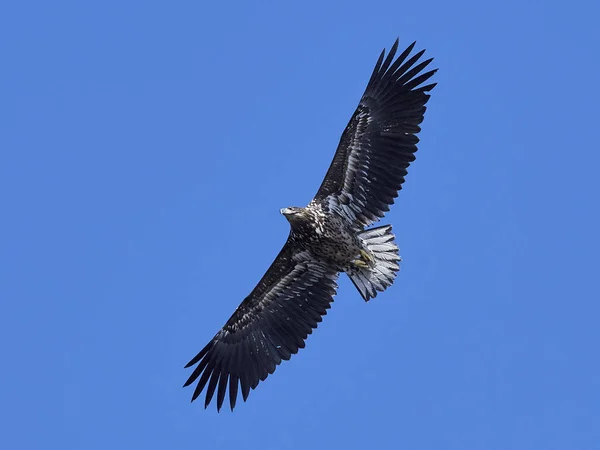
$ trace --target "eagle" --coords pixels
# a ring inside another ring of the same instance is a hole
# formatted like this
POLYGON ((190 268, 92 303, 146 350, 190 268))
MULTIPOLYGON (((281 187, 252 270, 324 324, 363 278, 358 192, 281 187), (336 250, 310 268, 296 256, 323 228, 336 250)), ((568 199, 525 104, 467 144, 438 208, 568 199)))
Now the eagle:
POLYGON ((326 314, 336 293, 338 275, 345 272, 366 302, 393 284, 401 260, 391 225, 370 227, 388 212, 405 180, 408 167, 415 159, 420 128, 431 91, 437 83, 425 84, 438 69, 423 72, 433 58, 420 61, 425 49, 410 56, 415 46, 415 41, 396 57, 399 42, 397 38, 387 55, 385 49, 381 52, 360 102, 343 133, 332 162, 314 199, 305 207, 288 207, 280 210, 290 224, 289 236, 281 251, 258 284, 242 302, 220 331, 185 367, 196 366, 183 386, 188 386, 198 381, 192 396, 192 402, 206 389, 205 408, 209 405, 216 391, 216 408, 221 409, 228 390, 230 409, 234 409, 240 387, 243 400, 285 360, 305 346, 305 341, 326 314))

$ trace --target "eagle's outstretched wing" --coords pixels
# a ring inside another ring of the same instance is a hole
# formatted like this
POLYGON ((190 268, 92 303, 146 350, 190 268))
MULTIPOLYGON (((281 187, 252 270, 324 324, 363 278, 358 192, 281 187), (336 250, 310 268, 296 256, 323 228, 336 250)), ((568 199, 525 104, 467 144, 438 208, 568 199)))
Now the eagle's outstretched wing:
POLYGON ((231 410, 235 407, 238 389, 240 384, 244 401, 255 387, 275 370, 276 366, 305 346, 304 341, 322 319, 333 300, 336 290, 337 271, 311 259, 307 251, 298 250, 289 238, 278 256, 251 294, 243 301, 225 325, 199 354, 188 363, 186 367, 198 364, 184 386, 188 386, 200 378, 193 394, 192 401, 198 397, 208 383, 205 401, 206 408, 217 389, 217 409, 221 409, 228 386, 231 410))
POLYGON ((322 202, 348 219, 359 228, 369 225, 383 217, 397 196, 406 175, 408 166, 415 158, 417 135, 426 109, 425 105, 430 97, 427 93, 434 87, 436 83, 418 87, 434 74, 436 70, 420 73, 433 59, 417 63, 424 50, 407 59, 415 44, 411 45, 394 60, 398 45, 397 39, 384 61, 385 49, 381 54, 357 109, 350 120, 342 136, 332 163, 315 197, 314 202, 322 202))

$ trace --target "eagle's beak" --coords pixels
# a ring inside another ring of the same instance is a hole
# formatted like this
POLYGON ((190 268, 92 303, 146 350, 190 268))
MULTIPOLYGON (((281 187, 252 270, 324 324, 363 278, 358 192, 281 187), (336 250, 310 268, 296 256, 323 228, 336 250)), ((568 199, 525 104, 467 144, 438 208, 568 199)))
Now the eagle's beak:
POLYGON ((281 214, 285 216, 286 215, 290 214, 290 209, 288 208, 281 208, 280 211, 281 214))

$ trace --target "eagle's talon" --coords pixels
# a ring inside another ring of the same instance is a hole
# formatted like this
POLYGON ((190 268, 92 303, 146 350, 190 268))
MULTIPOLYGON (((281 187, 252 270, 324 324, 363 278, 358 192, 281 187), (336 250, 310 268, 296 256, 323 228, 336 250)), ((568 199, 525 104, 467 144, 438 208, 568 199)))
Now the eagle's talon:
POLYGON ((357 259, 353 261, 353 264, 357 267, 364 268, 368 268, 369 266, 364 260, 360 259, 357 259))
POLYGON ((373 262, 374 260, 372 256, 367 252, 365 250, 361 249, 360 252, 362 259, 367 262, 373 262))

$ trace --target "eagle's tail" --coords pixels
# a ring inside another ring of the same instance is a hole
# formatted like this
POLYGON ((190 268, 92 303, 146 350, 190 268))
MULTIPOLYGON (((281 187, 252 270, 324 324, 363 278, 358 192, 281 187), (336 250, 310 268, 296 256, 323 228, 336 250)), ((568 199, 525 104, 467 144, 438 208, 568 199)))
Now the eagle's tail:
POLYGON ((382 226, 364 231, 358 234, 366 248, 366 254, 373 260, 364 264, 351 266, 346 272, 366 302, 377 295, 377 291, 382 291, 391 286, 399 269, 399 263, 402 259, 399 255, 399 249, 394 241, 394 237, 391 225, 382 226))

